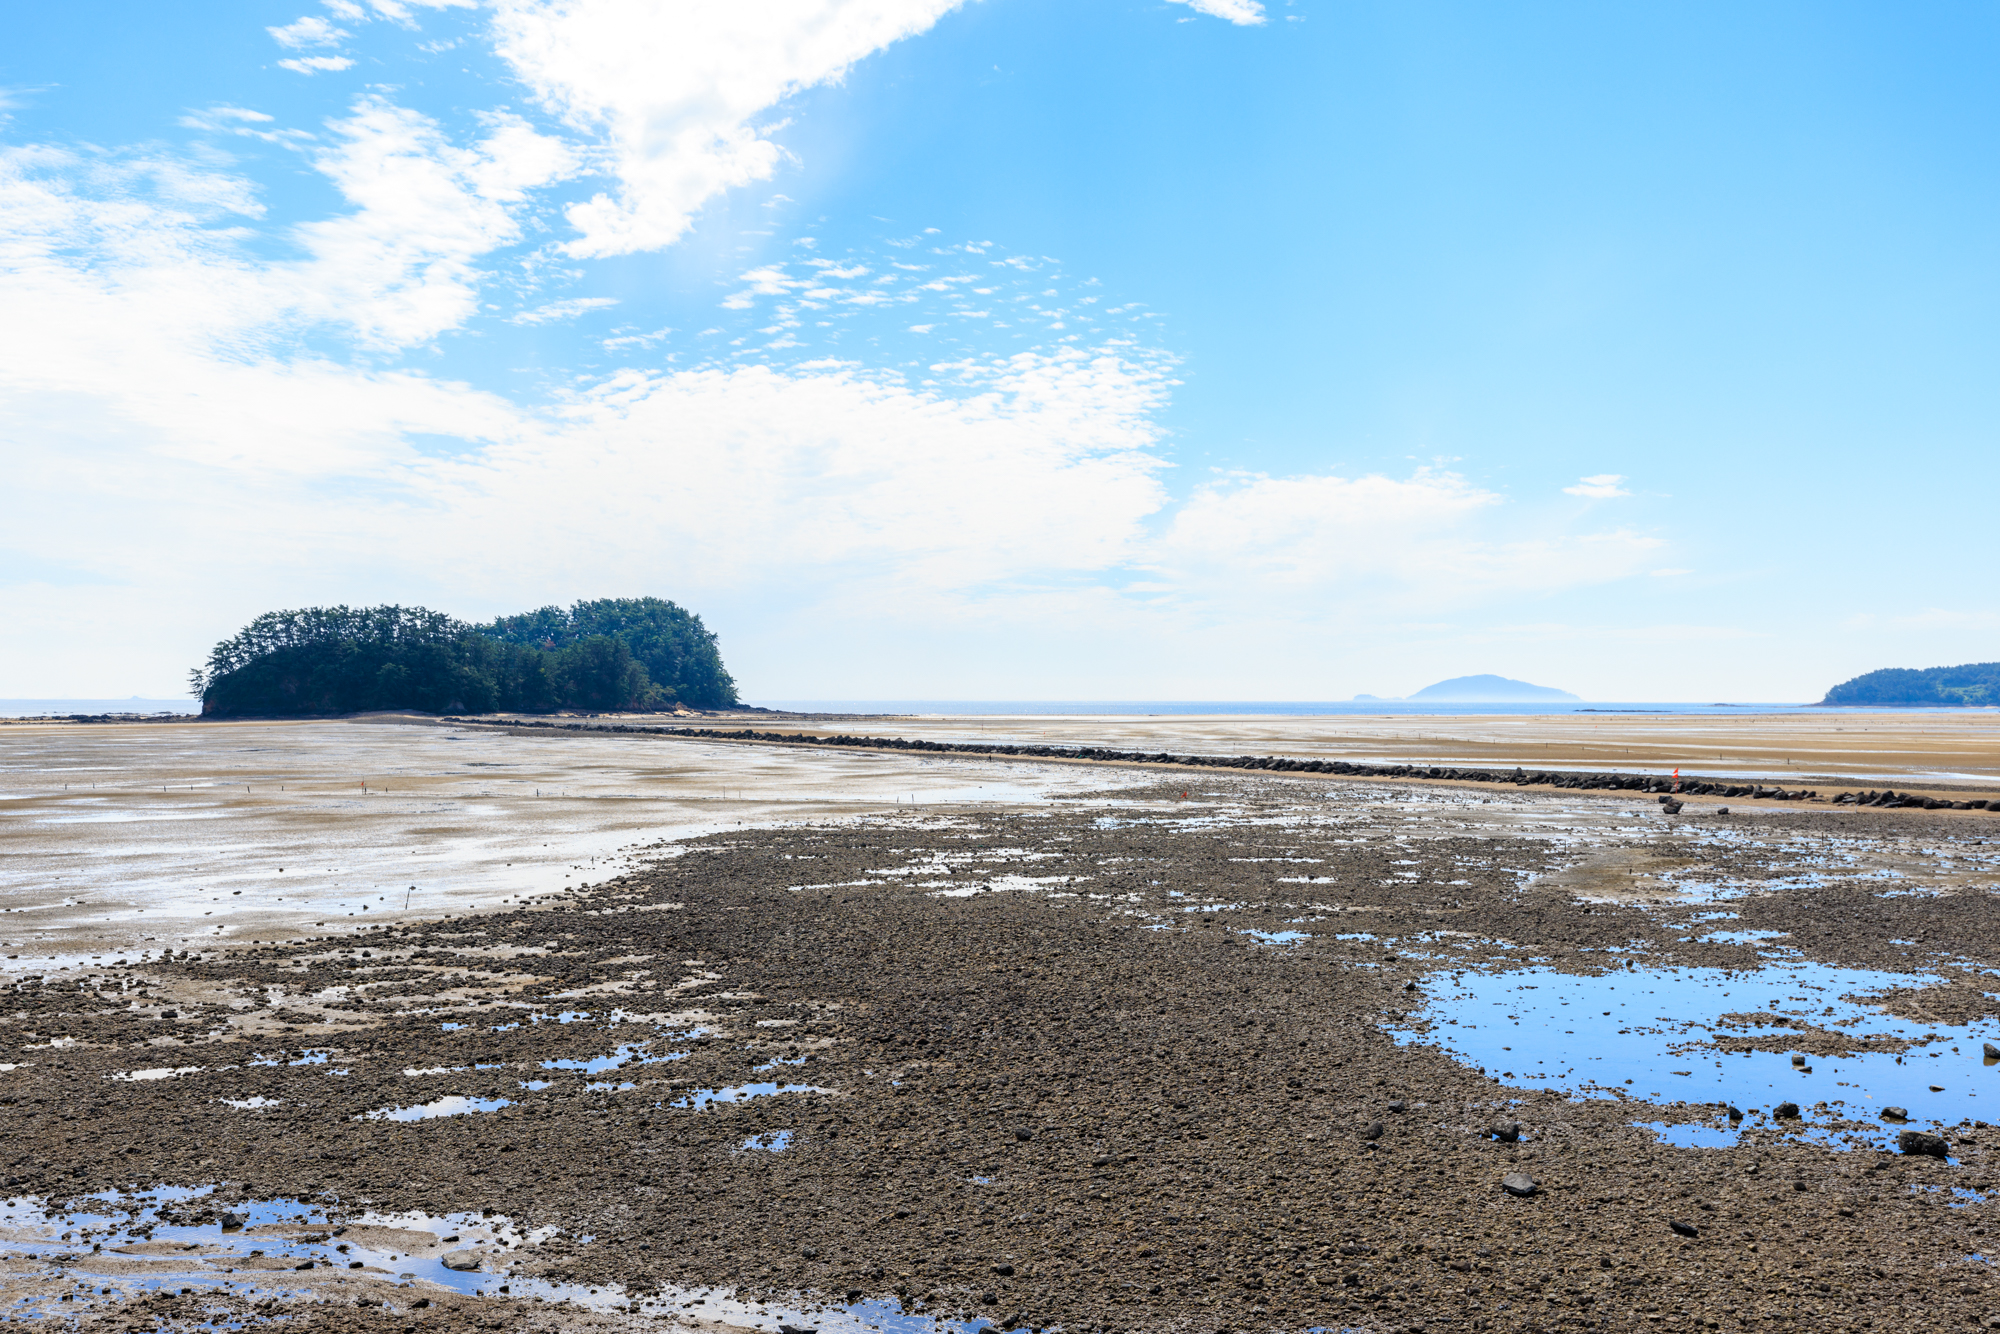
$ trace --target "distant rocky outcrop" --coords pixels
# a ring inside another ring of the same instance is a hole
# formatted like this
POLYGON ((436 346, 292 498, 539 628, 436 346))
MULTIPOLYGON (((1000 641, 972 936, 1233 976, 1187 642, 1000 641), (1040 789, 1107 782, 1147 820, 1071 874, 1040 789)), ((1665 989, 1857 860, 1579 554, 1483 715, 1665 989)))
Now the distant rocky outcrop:
POLYGON ((1579 701, 1579 697, 1568 692, 1489 674, 1482 674, 1449 679, 1424 688, 1408 697, 1412 701, 1459 702, 1492 702, 1579 701))
POLYGON ((1956 707, 2000 706, 2000 661, 1923 669, 1881 669, 1858 676, 1829 689, 1821 706, 1956 707))

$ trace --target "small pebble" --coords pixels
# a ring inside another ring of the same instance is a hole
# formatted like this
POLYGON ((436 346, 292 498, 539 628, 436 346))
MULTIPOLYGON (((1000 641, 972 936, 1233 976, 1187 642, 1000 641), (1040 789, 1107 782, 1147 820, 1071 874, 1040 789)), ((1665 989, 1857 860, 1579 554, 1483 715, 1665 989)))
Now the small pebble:
POLYGON ((1537 1193, 1538 1183, 1525 1173, 1516 1172, 1507 1174, 1502 1180, 1501 1185, 1506 1192, 1517 1197, 1527 1197, 1537 1193))

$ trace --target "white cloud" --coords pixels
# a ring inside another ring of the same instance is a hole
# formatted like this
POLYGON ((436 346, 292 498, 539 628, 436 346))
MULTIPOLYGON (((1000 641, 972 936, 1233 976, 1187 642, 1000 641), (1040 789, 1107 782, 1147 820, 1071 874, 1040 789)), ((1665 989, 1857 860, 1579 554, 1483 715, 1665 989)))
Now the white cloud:
POLYGON ((294 50, 334 44, 350 35, 347 31, 336 27, 322 17, 307 15, 287 25, 266 28, 267 32, 282 46, 294 50))
POLYGON ((1262 25, 1266 20, 1264 6, 1256 0, 1174 0, 1174 2, 1186 4, 1200 13, 1223 19, 1235 24, 1246 26, 1262 25))
POLYGON ((1624 532, 1522 536, 1503 525, 1493 532, 1481 520, 1503 506, 1503 498, 1452 473, 1420 470, 1408 478, 1318 476, 1229 478, 1201 488, 1179 509, 1153 551, 1166 585, 1210 598, 1286 603, 1303 612, 1301 597, 1338 597, 1349 604, 1422 608, 1465 605, 1501 596, 1531 596, 1635 575, 1659 541, 1624 532))
POLYGON ((723 190, 770 178, 783 152, 756 118, 800 90, 840 78, 853 64, 894 41, 922 32, 962 0, 770 0, 762 5, 717 4, 688 0, 497 0, 496 47, 542 104, 576 130, 601 139, 600 166, 617 180, 617 189, 572 206, 567 213, 578 234, 566 247, 576 257, 623 255, 667 246, 683 235, 699 207, 723 190))
POLYGON ((528 325, 567 320, 589 311, 619 305, 619 300, 612 298, 577 298, 548 303, 532 309, 522 311, 511 317, 508 322, 519 325, 528 325))
POLYGON ((1631 492, 1620 485, 1626 480, 1622 475, 1610 474, 1601 474, 1581 478, 1577 484, 1563 488, 1564 493, 1594 499, 1604 499, 1629 496, 1631 492))
POLYGON ((355 61, 347 57, 329 56, 314 56, 281 60, 277 62, 280 67, 309 75, 319 72, 338 72, 353 67, 355 61))

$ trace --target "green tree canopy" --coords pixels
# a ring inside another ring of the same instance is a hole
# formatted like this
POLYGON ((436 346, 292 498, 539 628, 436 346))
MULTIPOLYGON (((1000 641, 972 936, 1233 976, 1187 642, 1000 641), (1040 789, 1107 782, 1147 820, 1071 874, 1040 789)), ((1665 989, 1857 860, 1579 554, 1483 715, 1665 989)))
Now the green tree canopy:
POLYGON ((1830 689, 1821 704, 1852 706, 1967 706, 2000 705, 2000 661, 1925 669, 1881 669, 1858 676, 1830 689))
POLYGON ((568 612, 555 607, 477 627, 423 607, 312 608, 266 613, 212 650, 206 662, 191 673, 191 686, 210 716, 310 716, 393 709, 433 712, 547 712, 568 707, 603 712, 671 708, 677 700, 699 707, 730 707, 738 703, 733 680, 723 667, 715 640, 696 616, 670 602, 650 598, 579 604, 568 612))
POLYGON ((656 686, 669 693, 666 697, 699 708, 727 708, 739 703, 735 682, 724 667, 714 634, 705 628, 699 616, 666 599, 644 598, 579 601, 567 610, 552 605, 476 627, 478 632, 506 643, 560 650, 595 636, 620 640, 656 686))

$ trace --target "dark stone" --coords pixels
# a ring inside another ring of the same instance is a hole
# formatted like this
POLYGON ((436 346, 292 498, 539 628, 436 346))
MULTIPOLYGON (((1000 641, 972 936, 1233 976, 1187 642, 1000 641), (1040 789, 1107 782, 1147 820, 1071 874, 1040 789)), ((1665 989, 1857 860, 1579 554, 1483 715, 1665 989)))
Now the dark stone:
POLYGON ((817 1327, 799 1327, 780 1323, 778 1327, 779 1334, 817 1334, 817 1327))
POLYGON ((1012 1276, 1015 1272, 1014 1267, 1010 1264, 997 1264, 992 1267, 992 1272, 1003 1277, 1012 1276))
POLYGON ((1791 1064, 1795 1067, 1806 1067, 1807 1057, 1802 1054, 1794 1054, 1791 1058, 1791 1064))
POLYGON ((1534 1195, 1538 1189, 1538 1183, 1525 1173, 1515 1172, 1506 1175, 1501 1182, 1503 1190, 1516 1197, 1526 1197, 1534 1195))
POLYGON ((1983 1044, 1983 1053, 1986 1058, 2000 1058, 2000 1047, 1996 1047, 1992 1042, 1987 1042, 1983 1044))
POLYGON ((1385 1131, 1384 1123, 1377 1121, 1368 1124, 1361 1133, 1362 1139, 1371 1141, 1380 1139, 1385 1131))
POLYGON ((1898 1122, 1906 1121, 1909 1117, 1906 1109, 1895 1106, 1885 1106, 1881 1111, 1880 1115, 1883 1120, 1898 1122))
POLYGON ((1905 1130, 1898 1136, 1898 1148, 1906 1155, 1929 1156, 1942 1160, 1948 1156, 1948 1144, 1941 1136, 1916 1130, 1905 1130))
POLYGON ((225 1230, 234 1230, 243 1228, 247 1222, 246 1217, 239 1213, 230 1212, 221 1215, 220 1226, 225 1230))
POLYGON ((1683 1237, 1692 1238, 1699 1237, 1698 1229, 1693 1225, 1678 1221, 1669 1221, 1669 1227, 1674 1233, 1683 1237))
POLYGON ((1676 800, 1668 800, 1662 804, 1662 809, 1665 814, 1672 815, 1680 813, 1683 807, 1683 803, 1676 800))
POLYGON ((1716 813, 1717 815, 1726 816, 1730 813, 1728 806, 1722 806, 1717 808, 1716 813))
POLYGON ((1728 1118, 1733 1122, 1742 1120, 1744 1115, 1743 1111, 1739 1108, 1733 1105, 1727 1105, 1726 1110, 1728 1118))
POLYGON ((805 1259, 812 1260, 817 1259, 819 1254, 816 1248, 812 1247, 804 1247, 801 1253, 805 1259))
POLYGON ((1016 1129, 1014 1133, 1017 1141, 1025 1142, 1033 1139, 1033 1131, 1026 1127, 1021 1127, 1016 1129))
POLYGON ((1800 1109, 1796 1103, 1788 1101, 1777 1104, 1773 1109, 1772 1115, 1776 1119, 1786 1120, 1793 1119, 1800 1119, 1801 1114, 1800 1109))
POLYGON ((1487 1134, 1494 1140, 1505 1143, 1515 1143, 1519 1141, 1521 1128, 1519 1123, 1494 1124, 1488 1130, 1487 1134))
POLYGON ((981 1299, 982 1304, 989 1305, 995 1305, 998 1301, 997 1293, 992 1291, 988 1291, 982 1294, 981 1299))
POLYGON ((1406 1110, 1406 1103, 1402 1100, 1392 1100, 1387 1105, 1387 1110, 1393 1113, 1400 1113, 1406 1110))

